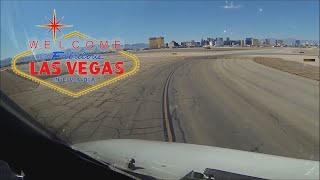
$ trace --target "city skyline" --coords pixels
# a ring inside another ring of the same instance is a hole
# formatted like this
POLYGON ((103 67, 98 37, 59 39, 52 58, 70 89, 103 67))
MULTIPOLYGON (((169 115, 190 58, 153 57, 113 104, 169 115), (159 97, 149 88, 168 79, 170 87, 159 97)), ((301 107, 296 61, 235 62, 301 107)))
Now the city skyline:
POLYGON ((231 39, 228 37, 224 38, 220 37, 213 38, 211 37, 203 38, 199 41, 195 40, 181 41, 179 44, 178 42, 174 40, 170 41, 163 41, 167 43, 160 43, 155 40, 159 38, 165 39, 161 36, 158 37, 150 37, 149 40, 149 48, 152 49, 157 49, 162 47, 162 46, 166 48, 183 47, 202 47, 207 48, 211 46, 212 47, 233 46, 271 46, 275 47, 276 46, 281 47, 285 46, 286 47, 306 47, 308 46, 319 47, 319 41, 310 40, 288 39, 279 39, 269 38, 261 39, 255 38, 235 39, 231 39))
POLYGON ((250 37, 260 39, 271 38, 278 39, 319 40, 319 23, 317 17, 319 17, 319 1, 283 1, 279 2, 273 1, 262 1, 258 2, 250 1, 214 1, 216 2, 204 1, 196 2, 188 1, 184 3, 177 1, 170 2, 166 1, 162 2, 138 1, 130 2, 124 1, 94 2, 90 2, 90 9, 94 9, 94 12, 90 11, 84 17, 82 13, 88 11, 87 1, 81 1, 76 3, 68 2, 18 2, 1 1, 1 59, 11 57, 27 49, 26 43, 28 38, 31 39, 36 37, 40 39, 52 37, 52 33, 48 33, 45 29, 34 26, 40 24, 47 23, 46 17, 51 18, 53 9, 56 9, 58 19, 64 17, 63 22, 67 24, 74 24, 73 28, 62 29, 63 34, 72 31, 77 30, 98 38, 117 39, 121 40, 121 44, 148 43, 148 38, 155 36, 164 36, 167 43, 173 40, 179 42, 193 40, 199 41, 200 39, 208 37, 230 37, 230 39, 238 40, 250 37), (70 7, 75 7, 76 10, 70 11, 70 7))

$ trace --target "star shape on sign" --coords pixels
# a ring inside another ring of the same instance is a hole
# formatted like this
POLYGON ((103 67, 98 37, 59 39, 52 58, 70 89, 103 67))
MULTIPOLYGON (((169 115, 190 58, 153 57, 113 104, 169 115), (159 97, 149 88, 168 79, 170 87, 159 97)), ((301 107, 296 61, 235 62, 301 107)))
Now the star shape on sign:
POLYGON ((63 19, 64 18, 59 18, 61 19, 57 20, 56 15, 56 11, 54 8, 53 19, 51 20, 48 18, 47 18, 50 24, 47 24, 37 25, 37 27, 51 28, 47 31, 49 32, 52 31, 53 35, 53 39, 55 43, 56 41, 56 36, 58 30, 61 34, 63 32, 59 29, 61 28, 68 27, 72 27, 73 25, 60 24, 60 23, 63 19))

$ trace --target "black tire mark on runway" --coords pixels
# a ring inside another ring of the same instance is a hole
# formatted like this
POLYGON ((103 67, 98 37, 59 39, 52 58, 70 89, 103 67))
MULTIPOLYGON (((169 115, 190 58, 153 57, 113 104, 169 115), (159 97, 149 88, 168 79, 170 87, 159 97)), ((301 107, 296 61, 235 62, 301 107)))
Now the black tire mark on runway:
POLYGON ((191 59, 185 59, 186 62, 183 63, 178 65, 172 70, 167 78, 164 86, 162 102, 162 109, 163 121, 164 133, 164 137, 165 141, 170 142, 175 142, 176 140, 172 119, 172 116, 170 112, 169 103, 169 95, 168 97, 169 86, 171 79, 171 78, 177 69, 188 63, 193 62, 193 60, 191 59))

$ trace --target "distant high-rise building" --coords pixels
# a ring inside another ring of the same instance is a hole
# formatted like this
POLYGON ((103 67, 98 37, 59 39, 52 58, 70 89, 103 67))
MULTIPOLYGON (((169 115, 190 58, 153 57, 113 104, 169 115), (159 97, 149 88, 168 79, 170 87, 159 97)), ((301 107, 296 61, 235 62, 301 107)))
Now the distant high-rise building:
POLYGON ((214 38, 207 38, 206 45, 214 44, 215 41, 214 38))
POLYGON ((224 43, 224 45, 231 45, 230 39, 231 38, 227 37, 224 43))
POLYGON ((258 46, 259 44, 259 40, 257 39, 252 39, 252 46, 258 46))
POLYGON ((207 40, 208 42, 213 41, 214 38, 209 38, 208 36, 207 40))
POLYGON ((164 46, 164 37, 160 37, 162 36, 158 37, 153 37, 149 38, 149 47, 150 49, 154 49, 163 48, 164 46))
POLYGON ((252 45, 252 42, 253 38, 246 38, 245 41, 245 45, 252 45))
POLYGON ((216 39, 212 39, 212 44, 215 45, 216 39))
POLYGON ((201 40, 201 46, 205 46, 206 44, 206 40, 202 39, 201 40))
POLYGON ((270 39, 265 39, 265 45, 270 45, 270 39))
POLYGON ((243 40, 239 40, 239 44, 240 46, 244 46, 245 45, 245 41, 243 40))
POLYGON ((300 46, 300 40, 296 40, 295 42, 295 46, 298 46, 296 47, 300 46))
POLYGON ((224 44, 223 38, 216 38, 215 45, 216 46, 223 46, 224 44))
POLYGON ((276 40, 275 42, 276 46, 283 46, 284 44, 283 40, 276 40))

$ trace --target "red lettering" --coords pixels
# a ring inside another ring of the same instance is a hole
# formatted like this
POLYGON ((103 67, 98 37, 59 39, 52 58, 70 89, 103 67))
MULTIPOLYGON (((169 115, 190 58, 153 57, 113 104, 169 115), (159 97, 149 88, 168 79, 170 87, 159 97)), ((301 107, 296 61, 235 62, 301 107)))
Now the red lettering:
POLYGON ((100 67, 98 66, 99 64, 99 62, 93 61, 90 65, 89 70, 90 68, 90 73, 93 75, 97 75, 100 71, 100 67), (92 67, 96 65, 98 67, 92 67))
POLYGON ((87 74, 87 72, 83 70, 87 69, 86 68, 86 66, 84 66, 88 63, 85 61, 82 61, 78 62, 78 70, 79 74, 83 75, 87 74))
POLYGON ((120 41, 119 40, 115 40, 114 43, 114 49, 120 48, 120 41), (118 43, 119 43, 119 44, 118 45, 118 43))
POLYGON ((45 40, 44 43, 44 48, 46 49, 50 48, 50 41, 49 40, 45 40))
POLYGON ((36 41, 32 41, 32 44, 29 40, 29 43, 30 49, 35 48, 37 48, 38 41, 34 42, 36 41))
POLYGON ((35 62, 32 61, 29 63, 30 67, 30 74, 33 75, 38 75, 38 72, 35 71, 35 67, 33 66, 35 66, 35 62))
POLYGON ((73 75, 74 74, 77 63, 78 62, 73 62, 73 66, 71 66, 71 62, 67 61, 69 62, 66 62, 67 67, 69 74, 73 75))
MULTIPOLYGON (((89 65, 87 61, 76 61, 72 62, 68 61, 66 63, 68 73, 71 75, 75 74, 76 70, 79 70, 77 71, 79 75, 85 75, 89 73, 93 75, 96 75, 100 73, 103 75, 107 73, 111 75, 114 73, 118 75, 122 75, 125 71, 124 66, 123 68, 124 62, 123 61, 119 61, 114 64, 114 66, 111 66, 110 62, 104 62, 103 68, 100 67, 100 65, 99 61, 91 61, 89 65)), ((57 75, 61 74, 62 71, 60 66, 62 62, 58 61, 46 61, 42 62, 42 63, 40 68, 38 72, 35 67, 35 63, 36 62, 32 61, 29 64, 29 69, 30 75, 57 75)))
POLYGON ((72 47, 75 49, 79 48, 79 45, 75 47, 74 44, 75 42, 79 43, 80 42, 76 40, 72 42, 72 47))
POLYGON ((107 49, 108 47, 108 41, 105 41, 105 44, 103 44, 103 41, 100 41, 100 49, 105 48, 107 49))
POLYGON ((102 75, 106 73, 106 72, 110 75, 112 75, 112 70, 109 62, 105 62, 104 65, 103 69, 101 73, 102 75))
POLYGON ((52 66, 52 67, 55 71, 52 72, 53 75, 57 75, 61 73, 61 71, 60 67, 57 66, 61 64, 60 63, 59 61, 54 61, 56 62, 53 62, 51 66, 52 66))
POLYGON ((43 62, 39 72, 40 75, 44 73, 47 75, 50 75, 51 74, 50 71, 49 67, 48 62, 44 61, 46 62, 43 62))
POLYGON ((59 41, 59 47, 60 49, 64 49, 64 47, 62 45, 61 41, 59 41))
POLYGON ((115 66, 118 71, 114 72, 117 74, 123 74, 124 70, 123 66, 122 68, 123 62, 121 61, 118 62, 117 63, 116 61, 115 66))
POLYGON ((95 46, 94 45, 93 41, 89 40, 91 41, 88 41, 86 43, 86 47, 87 49, 91 49, 95 46), (91 44, 91 46, 89 48, 88 43, 90 42, 91 44))

